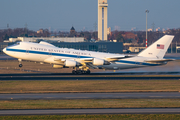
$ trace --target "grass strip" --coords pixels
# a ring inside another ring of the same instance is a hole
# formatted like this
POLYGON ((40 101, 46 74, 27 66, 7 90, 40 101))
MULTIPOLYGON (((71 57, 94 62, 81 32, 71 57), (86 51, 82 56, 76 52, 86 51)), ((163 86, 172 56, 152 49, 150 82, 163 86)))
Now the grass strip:
POLYGON ((3 120, 31 120, 40 119, 47 120, 51 119, 56 120, 62 119, 71 120, 93 120, 91 119, 96 120, 136 120, 134 119, 139 120, 179 120, 180 118, 180 114, 123 114, 117 115, 117 114, 115 115, 112 114, 108 115, 39 115, 23 116, 0 116, 0 119, 3 120))
POLYGON ((66 108, 64 109, 77 108, 146 108, 161 107, 159 108, 166 107, 180 107, 180 99, 82 99, 84 100, 79 99, 77 100, 10 100, 0 101, 0 109, 61 109, 66 108))
POLYGON ((70 81, 53 81, 47 80, 49 81, 0 81, 0 85, 1 85, 0 89, 0 93, 45 93, 72 92, 148 92, 167 91, 171 91, 169 92, 176 91, 180 91, 180 80, 122 80, 124 81, 116 80, 100 80, 94 81, 96 80, 90 81, 92 80, 70 81))

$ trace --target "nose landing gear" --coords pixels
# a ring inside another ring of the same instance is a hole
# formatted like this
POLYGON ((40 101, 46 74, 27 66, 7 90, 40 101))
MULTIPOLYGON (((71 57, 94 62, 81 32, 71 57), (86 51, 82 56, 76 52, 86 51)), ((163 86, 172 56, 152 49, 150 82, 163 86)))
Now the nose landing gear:
POLYGON ((22 67, 23 66, 21 62, 22 62, 22 59, 18 59, 19 63, 19 67, 22 67))
POLYGON ((22 67, 24 65, 20 64, 19 63, 19 67, 22 67))

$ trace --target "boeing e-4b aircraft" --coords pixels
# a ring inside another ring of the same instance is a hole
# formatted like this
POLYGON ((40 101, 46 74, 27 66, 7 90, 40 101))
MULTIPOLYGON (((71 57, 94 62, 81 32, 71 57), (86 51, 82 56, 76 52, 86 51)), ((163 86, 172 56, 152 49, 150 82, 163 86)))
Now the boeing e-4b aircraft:
POLYGON ((71 67, 75 69, 71 72, 74 74, 80 74, 84 73, 89 74, 90 70, 88 69, 93 69, 97 68, 102 69, 117 70, 122 69, 135 68, 149 66, 154 66, 163 65, 167 63, 169 61, 171 61, 171 59, 163 59, 164 56, 168 48, 174 37, 174 36, 170 35, 166 35, 161 38, 155 42, 136 56, 130 56, 122 54, 114 54, 98 52, 87 51, 62 48, 55 47, 55 46, 46 42, 42 41, 40 43, 22 42, 18 42, 15 44, 11 46, 9 46, 3 49, 3 52, 10 56, 15 57, 13 58, 18 58, 19 62, 19 67, 22 67, 21 61, 24 60, 34 61, 44 63, 50 63, 55 68, 67 68, 71 67))

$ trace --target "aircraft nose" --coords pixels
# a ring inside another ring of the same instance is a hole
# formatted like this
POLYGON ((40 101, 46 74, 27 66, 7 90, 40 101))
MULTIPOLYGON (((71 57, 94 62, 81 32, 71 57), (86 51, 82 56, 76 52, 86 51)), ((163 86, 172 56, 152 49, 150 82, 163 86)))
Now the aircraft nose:
POLYGON ((6 53, 6 48, 5 49, 4 47, 3 52, 6 53))

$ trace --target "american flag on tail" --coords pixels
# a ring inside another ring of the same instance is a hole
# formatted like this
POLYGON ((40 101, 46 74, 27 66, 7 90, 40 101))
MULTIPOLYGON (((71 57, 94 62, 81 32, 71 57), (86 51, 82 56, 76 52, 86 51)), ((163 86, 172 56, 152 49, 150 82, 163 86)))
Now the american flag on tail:
POLYGON ((164 49, 164 45, 160 44, 157 44, 157 49, 164 49))

